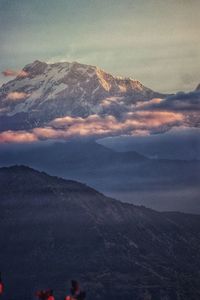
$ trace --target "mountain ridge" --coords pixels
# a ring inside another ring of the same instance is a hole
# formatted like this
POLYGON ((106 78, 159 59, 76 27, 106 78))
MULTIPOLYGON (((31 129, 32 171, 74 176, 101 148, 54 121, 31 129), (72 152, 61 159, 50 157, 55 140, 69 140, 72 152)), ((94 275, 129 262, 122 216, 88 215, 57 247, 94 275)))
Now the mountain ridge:
POLYGON ((65 283, 73 277, 80 280, 87 292, 88 299, 116 299, 121 300, 125 297, 129 300, 134 299, 139 300, 148 298, 163 300, 187 300, 189 295, 191 299, 197 300, 200 292, 198 284, 200 261, 197 255, 200 245, 199 238, 200 216, 178 213, 162 213, 140 206, 136 206, 111 199, 88 187, 79 183, 53 177, 24 166, 16 166, 0 169, 0 180, 1 194, 0 209, 2 216, 0 222, 2 233, 0 237, 1 247, 0 259, 1 263, 1 270, 5 275, 7 286, 12 287, 12 291, 7 289, 5 295, 9 298, 15 292, 15 299, 31 299, 34 290, 48 286, 53 287, 57 298, 63 297, 66 288, 65 283))
POLYGON ((150 159, 140 155, 135 152, 123 153, 119 153, 100 145, 93 140, 77 139, 58 143, 45 143, 41 145, 16 146, 2 145, 0 151, 0 166, 7 166, 17 164, 24 164, 50 174, 65 178, 69 178, 83 182, 107 195, 130 203, 134 201, 138 204, 144 204, 148 207, 152 207, 159 210, 179 210, 187 212, 191 212, 200 211, 198 199, 199 189, 199 161, 185 161, 150 159))

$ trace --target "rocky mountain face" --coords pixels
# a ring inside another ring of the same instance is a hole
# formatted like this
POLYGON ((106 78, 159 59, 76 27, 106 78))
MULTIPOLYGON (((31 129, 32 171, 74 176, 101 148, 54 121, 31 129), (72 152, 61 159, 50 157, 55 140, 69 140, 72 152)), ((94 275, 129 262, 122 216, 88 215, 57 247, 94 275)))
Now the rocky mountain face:
POLYGON ((92 114, 105 115, 109 114, 120 118, 121 113, 132 111, 137 101, 146 101, 156 97, 163 97, 160 93, 155 92, 144 86, 139 81, 128 78, 123 78, 115 77, 94 66, 80 64, 76 62, 70 63, 66 62, 62 63, 49 64, 35 60, 32 64, 26 65, 20 74, 13 80, 3 85, 0 89, 0 115, 1 125, 0 130, 16 129, 33 128, 31 127, 42 125, 57 117, 67 116, 86 117, 92 114))
POLYGON ((50 287, 55 289, 57 298, 63 299, 69 280, 73 278, 80 280, 83 286, 87 291, 87 299, 119 299, 133 299, 184 300, 189 299, 198 300, 200 294, 199 281, 200 255, 200 216, 177 213, 161 213, 145 208, 124 203, 108 198, 87 186, 77 182, 62 179, 45 174, 23 166, 0 168, 0 188, 1 192, 0 207, 0 225, 1 229, 0 242, 1 246, 0 257, 1 270, 6 284, 6 291, 5 298, 10 299, 32 299, 35 289, 50 287))

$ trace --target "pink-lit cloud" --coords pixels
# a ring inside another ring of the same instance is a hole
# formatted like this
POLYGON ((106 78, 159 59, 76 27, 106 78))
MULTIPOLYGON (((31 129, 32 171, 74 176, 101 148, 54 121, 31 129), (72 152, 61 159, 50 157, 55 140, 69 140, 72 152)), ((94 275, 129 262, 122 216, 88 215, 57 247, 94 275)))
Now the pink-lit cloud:
POLYGON ((0 135, 0 143, 27 143, 34 142, 38 140, 36 136, 33 133, 24 131, 14 131, 8 130, 10 131, 1 132, 0 135))
POLYGON ((148 135, 153 130, 162 128, 164 126, 171 126, 171 127, 179 125, 184 121, 184 117, 181 113, 164 112, 156 111, 158 112, 140 111, 126 114, 123 120, 119 121, 113 116, 108 116, 102 117, 94 114, 85 118, 68 116, 61 118, 57 118, 49 123, 48 126, 35 128, 29 131, 8 131, 0 133, 0 143, 11 142, 28 142, 52 139, 66 139, 71 137, 98 136, 120 135, 124 134, 129 135, 148 135))
POLYGON ((56 129, 49 127, 37 127, 39 128, 34 128, 32 131, 32 133, 36 136, 38 140, 56 139, 63 139, 67 137, 68 136, 67 131, 58 129, 56 129))
POLYGON ((104 99, 103 99, 101 103, 101 106, 106 107, 108 107, 112 105, 113 104, 119 103, 121 102, 119 101, 124 99, 121 97, 109 97, 104 99))
POLYGON ((70 132, 75 134, 79 133, 89 135, 97 133, 97 134, 106 133, 115 133, 119 131, 129 132, 131 130, 144 130, 153 128, 158 127, 169 124, 175 124, 184 120, 184 116, 180 113, 169 112, 161 111, 152 112, 148 111, 136 111, 138 112, 127 113, 122 121, 118 121, 114 116, 108 115, 110 116, 101 117, 97 115, 92 115, 86 118, 75 118, 67 116, 68 117, 58 118, 50 123, 51 126, 57 129, 65 129, 70 132))
POLYGON ((7 70, 2 71, 2 74, 6 77, 14 77, 18 76, 16 77, 21 77, 23 78, 28 76, 29 75, 28 72, 27 72, 23 70, 18 71, 10 69, 5 69, 7 70))
POLYGON ((6 77, 12 77, 17 76, 16 73, 16 71, 9 69, 5 69, 7 70, 2 71, 2 74, 6 77))
POLYGON ((185 118, 183 114, 179 113, 163 111, 138 111, 136 112, 132 112, 127 114, 128 118, 127 116, 126 123, 129 124, 127 123, 133 124, 139 127, 153 128, 162 126, 170 124, 174 124, 182 122, 185 118))
POLYGON ((148 107, 155 104, 159 104, 165 99, 158 98, 154 98, 146 102, 142 102, 140 101, 136 103, 136 108, 139 108, 140 109, 148 107))
POLYGON ((19 77, 24 78, 29 76, 29 73, 23 70, 22 70, 18 72, 17 77, 19 77))
POLYGON ((12 92, 8 93, 7 97, 6 98, 7 100, 12 101, 20 101, 25 99, 30 95, 28 94, 23 92, 19 92, 15 91, 16 92, 12 92))

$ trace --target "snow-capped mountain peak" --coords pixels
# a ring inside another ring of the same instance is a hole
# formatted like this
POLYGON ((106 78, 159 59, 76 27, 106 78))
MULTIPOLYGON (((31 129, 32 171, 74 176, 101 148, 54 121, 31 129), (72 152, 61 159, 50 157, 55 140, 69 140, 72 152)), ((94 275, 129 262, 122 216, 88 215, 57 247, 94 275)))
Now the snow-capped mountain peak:
POLYGON ((130 111, 137 101, 146 101, 155 97, 160 97, 160 94, 156 93, 142 85, 139 81, 128 78, 116 77, 95 66, 87 65, 76 62, 69 63, 69 62, 48 63, 37 60, 32 63, 25 66, 21 72, 16 78, 3 85, 0 89, 0 114, 6 116, 12 117, 20 113, 24 113, 28 114, 29 118, 33 116, 38 119, 46 119, 50 120, 54 118, 66 115, 81 116, 83 117, 92 114, 105 114, 118 115, 124 111, 130 111))

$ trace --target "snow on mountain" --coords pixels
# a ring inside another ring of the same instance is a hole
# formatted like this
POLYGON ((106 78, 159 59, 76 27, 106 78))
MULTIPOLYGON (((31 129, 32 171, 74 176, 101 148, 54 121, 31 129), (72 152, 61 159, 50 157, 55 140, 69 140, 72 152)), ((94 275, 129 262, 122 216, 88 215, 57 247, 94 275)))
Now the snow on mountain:
POLYGON ((104 115, 109 114, 119 117, 121 113, 132 111, 138 101, 146 101, 156 97, 161 97, 163 96, 142 85, 139 81, 128 78, 115 77, 94 66, 86 65, 75 62, 70 63, 66 62, 50 64, 36 60, 33 63, 26 65, 22 71, 26 75, 20 76, 20 74, 14 79, 3 85, 0 89, 0 116, 12 118, 19 114, 24 114, 28 115, 29 119, 37 117, 42 122, 46 120, 51 120, 54 118, 68 115, 85 117, 92 114, 104 115))

